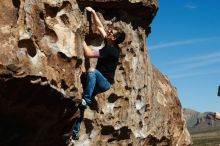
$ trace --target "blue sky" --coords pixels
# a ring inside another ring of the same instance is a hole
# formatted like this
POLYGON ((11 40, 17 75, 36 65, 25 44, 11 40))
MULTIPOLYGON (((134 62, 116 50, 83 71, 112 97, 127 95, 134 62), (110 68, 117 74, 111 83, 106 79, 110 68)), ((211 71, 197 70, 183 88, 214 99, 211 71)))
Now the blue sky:
POLYGON ((159 0, 160 7, 156 17, 151 25, 152 29, 152 33, 148 36, 147 42, 149 49, 151 61, 163 74, 167 75, 171 82, 177 89, 178 94, 183 107, 193 109, 200 112, 211 111, 220 111, 220 97, 217 96, 217 91, 220 84, 220 0, 168 0, 159 0))

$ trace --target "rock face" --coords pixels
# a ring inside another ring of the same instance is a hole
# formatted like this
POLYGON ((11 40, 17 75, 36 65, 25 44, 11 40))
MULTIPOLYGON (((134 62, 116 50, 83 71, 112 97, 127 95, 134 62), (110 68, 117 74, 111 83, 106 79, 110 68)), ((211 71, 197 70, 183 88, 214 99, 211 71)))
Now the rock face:
POLYGON ((0 5, 0 88, 0 145, 6 146, 10 145, 23 146, 47 146, 49 145, 60 146, 68 145, 62 135, 71 131, 73 125, 79 115, 77 107, 83 91, 81 82, 84 82, 83 74, 86 69, 85 60, 82 47, 82 41, 86 36, 93 46, 93 42, 98 42, 99 40, 93 37, 97 33, 92 24, 91 16, 84 11, 85 6, 92 6, 97 12, 103 23, 106 27, 109 25, 117 26, 123 29, 126 34, 126 39, 120 46, 122 49, 118 66, 116 72, 115 83, 109 91, 96 96, 96 101, 90 108, 86 110, 84 122, 82 123, 80 139, 72 145, 130 145, 157 145, 178 146, 190 145, 191 141, 183 116, 182 108, 175 89, 170 83, 168 79, 152 66, 149 59, 148 49, 146 45, 146 37, 150 32, 150 24, 158 9, 158 4, 156 0, 145 0, 141 1, 135 0, 123 1, 111 0, 100 0, 94 1, 80 0, 1 0, 0 5))

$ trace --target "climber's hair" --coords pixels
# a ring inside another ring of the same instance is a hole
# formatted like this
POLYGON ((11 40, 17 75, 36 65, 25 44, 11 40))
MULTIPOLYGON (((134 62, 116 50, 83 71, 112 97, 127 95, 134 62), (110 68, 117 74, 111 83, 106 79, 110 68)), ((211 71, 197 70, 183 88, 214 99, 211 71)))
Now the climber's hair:
POLYGON ((120 44, 121 43, 125 40, 125 32, 120 29, 121 28, 116 27, 112 28, 115 29, 117 32, 114 34, 116 39, 115 42, 116 44, 120 44))
POLYGON ((108 28, 107 30, 114 30, 118 31, 114 34, 115 40, 115 42, 114 40, 115 44, 119 44, 123 42, 125 40, 125 36, 126 36, 124 31, 121 31, 123 30, 118 27, 114 27, 113 25, 108 25, 107 29, 108 28))

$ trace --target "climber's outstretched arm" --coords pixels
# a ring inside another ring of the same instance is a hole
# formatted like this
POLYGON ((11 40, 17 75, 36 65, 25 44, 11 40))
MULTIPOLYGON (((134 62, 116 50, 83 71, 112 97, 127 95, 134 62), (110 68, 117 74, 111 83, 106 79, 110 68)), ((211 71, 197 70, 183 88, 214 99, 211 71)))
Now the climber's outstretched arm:
POLYGON ((104 27, 96 13, 95 10, 90 7, 86 7, 86 10, 92 13, 94 20, 95 24, 97 28, 101 34, 103 38, 105 38, 107 34, 106 33, 104 29, 104 27))

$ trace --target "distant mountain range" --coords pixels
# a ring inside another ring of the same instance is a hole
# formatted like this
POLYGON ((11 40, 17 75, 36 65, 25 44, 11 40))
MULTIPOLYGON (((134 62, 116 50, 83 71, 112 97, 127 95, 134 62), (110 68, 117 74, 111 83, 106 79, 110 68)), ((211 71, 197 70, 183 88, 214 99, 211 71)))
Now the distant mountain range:
POLYGON ((220 129, 220 120, 215 120, 211 113, 212 112, 207 112, 201 113, 191 109, 186 109, 185 107, 184 111, 184 115, 187 122, 187 126, 189 131, 192 132, 203 131, 211 129, 220 129))

